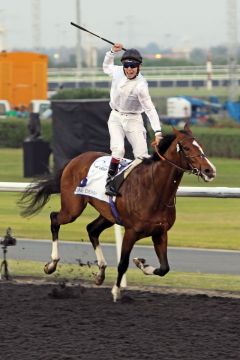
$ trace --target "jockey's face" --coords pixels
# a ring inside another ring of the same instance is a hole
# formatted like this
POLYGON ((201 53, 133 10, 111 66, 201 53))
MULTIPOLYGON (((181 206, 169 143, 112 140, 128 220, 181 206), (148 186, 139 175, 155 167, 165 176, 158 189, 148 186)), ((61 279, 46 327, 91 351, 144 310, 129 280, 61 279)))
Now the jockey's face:
POLYGON ((140 68, 141 65, 139 63, 132 61, 127 61, 123 63, 123 66, 124 72, 127 78, 131 80, 132 79, 133 79, 138 75, 140 68))

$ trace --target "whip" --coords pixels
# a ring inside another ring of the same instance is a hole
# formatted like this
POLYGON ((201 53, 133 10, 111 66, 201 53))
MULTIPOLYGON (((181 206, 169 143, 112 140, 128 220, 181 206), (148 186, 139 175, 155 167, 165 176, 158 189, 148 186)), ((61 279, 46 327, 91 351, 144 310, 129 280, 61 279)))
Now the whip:
MULTIPOLYGON (((112 45, 114 45, 114 43, 113 42, 102 37, 92 32, 81 26, 80 26, 77 24, 73 22, 69 23, 73 26, 77 27, 77 28, 86 32, 94 36, 99 38, 104 41, 112 45)), ((123 47, 122 50, 126 51, 125 47, 124 49, 123 47)))

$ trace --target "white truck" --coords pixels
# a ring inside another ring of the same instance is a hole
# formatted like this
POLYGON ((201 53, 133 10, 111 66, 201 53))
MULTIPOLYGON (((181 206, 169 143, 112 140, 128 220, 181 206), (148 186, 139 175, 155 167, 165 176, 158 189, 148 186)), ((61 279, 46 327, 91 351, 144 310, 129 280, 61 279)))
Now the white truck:
POLYGON ((33 100, 30 102, 29 111, 29 112, 38 113, 40 119, 46 119, 50 117, 51 117, 52 112, 51 109, 51 102, 48 100, 33 100))
POLYGON ((167 99, 167 115, 169 118, 178 119, 182 119, 191 117, 191 103, 186 99, 179 97, 171 97, 167 99))
POLYGON ((6 117, 8 113, 11 109, 10 105, 8 101, 9 100, 0 100, 0 117, 2 118, 6 117))

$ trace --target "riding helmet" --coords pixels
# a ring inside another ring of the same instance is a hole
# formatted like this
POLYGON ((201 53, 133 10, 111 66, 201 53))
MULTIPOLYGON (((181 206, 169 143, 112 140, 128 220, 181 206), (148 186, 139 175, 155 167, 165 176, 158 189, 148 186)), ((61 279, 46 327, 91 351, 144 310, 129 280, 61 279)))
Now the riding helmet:
POLYGON ((143 63, 142 62, 142 57, 138 50, 137 50, 133 48, 126 50, 123 54, 121 60, 122 63, 125 60, 134 60, 140 63, 139 64, 143 63))

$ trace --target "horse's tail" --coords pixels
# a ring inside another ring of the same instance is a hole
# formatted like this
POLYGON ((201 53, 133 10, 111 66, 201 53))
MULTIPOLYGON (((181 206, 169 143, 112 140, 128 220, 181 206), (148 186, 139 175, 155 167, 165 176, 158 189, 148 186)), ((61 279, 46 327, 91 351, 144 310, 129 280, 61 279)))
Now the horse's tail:
POLYGON ((48 175, 42 179, 41 179, 36 182, 31 183, 24 192, 18 202, 18 204, 21 209, 21 216, 26 217, 36 214, 42 209, 49 200, 52 194, 60 192, 60 183, 62 172, 63 171, 53 174, 48 175))

